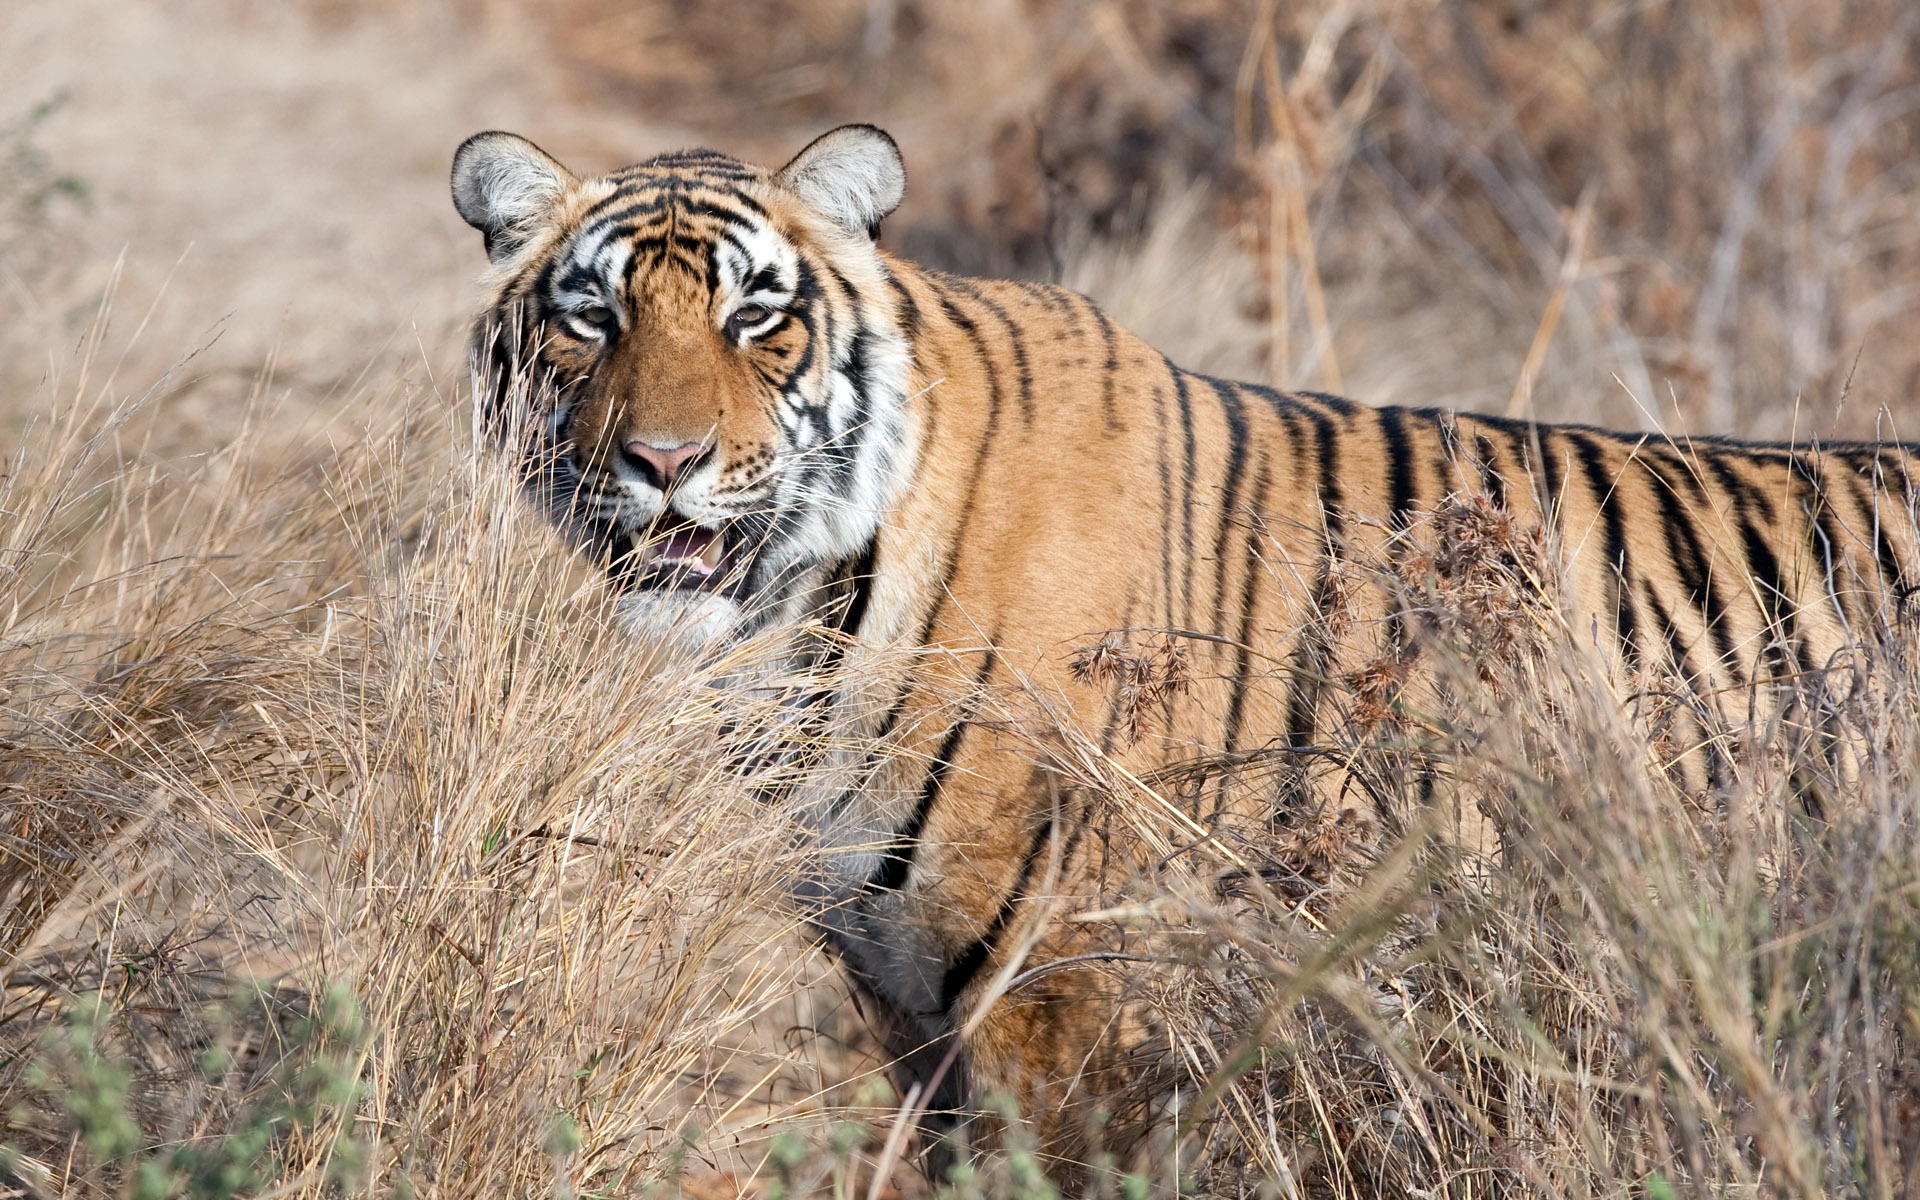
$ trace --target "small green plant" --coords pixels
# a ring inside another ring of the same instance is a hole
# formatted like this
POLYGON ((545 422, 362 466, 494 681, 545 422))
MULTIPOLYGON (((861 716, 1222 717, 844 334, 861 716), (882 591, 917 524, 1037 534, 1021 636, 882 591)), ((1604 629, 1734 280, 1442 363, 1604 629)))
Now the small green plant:
MULTIPOLYGON (((240 1106, 217 1128, 189 1137, 167 1138, 143 1112, 175 1109, 175 1096, 152 1097, 155 1086, 115 1038, 119 1016, 108 997, 98 992, 80 996, 41 1037, 21 1075, 29 1095, 9 1115, 23 1125, 36 1105, 65 1127, 84 1154, 76 1168, 89 1177, 90 1190, 137 1200, 228 1200, 288 1182, 282 1148, 297 1141, 306 1145, 318 1178, 345 1189, 365 1176, 367 1146, 354 1136, 352 1114, 361 1097, 360 1067, 367 1030, 356 999, 344 988, 330 988, 319 998, 311 1013, 290 1023, 284 1055, 252 1090, 253 1102, 240 1106)), ((239 1063, 231 1046, 217 1045, 201 1054, 198 1065, 207 1086, 234 1088, 239 1063)), ((17 1175, 27 1155, 23 1148, 0 1146, 0 1176, 17 1175)), ((261 1012, 270 1014, 272 1000, 261 996, 261 1012)))
POLYGON ((1036 1140, 1031 1130, 1020 1120, 1019 1106, 1009 1096, 989 1096, 982 1108, 996 1121, 999 1130, 998 1147, 994 1152, 971 1160, 963 1156, 948 1169, 946 1182, 938 1194, 945 1200, 1058 1200, 1059 1193, 1049 1177, 1036 1140))
POLYGON ((104 1163, 113 1163, 137 1151, 141 1132, 128 1110, 129 1095, 134 1073, 130 1064, 112 1059, 102 1050, 105 1000, 96 993, 81 998, 43 1040, 43 1057, 29 1063, 23 1075, 28 1087, 62 1100, 81 1143, 94 1158, 104 1163))

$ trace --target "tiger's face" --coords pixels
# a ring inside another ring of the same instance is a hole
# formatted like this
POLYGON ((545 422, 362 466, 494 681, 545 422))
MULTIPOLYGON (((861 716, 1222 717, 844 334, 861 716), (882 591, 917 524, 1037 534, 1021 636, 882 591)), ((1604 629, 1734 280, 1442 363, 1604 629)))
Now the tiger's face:
POLYGON ((514 386, 535 382, 537 420, 529 456, 531 486, 578 539, 608 556, 630 624, 653 630, 680 625, 705 636, 751 627, 802 608, 822 572, 857 555, 870 543, 898 484, 908 354, 873 236, 901 196, 905 174, 892 140, 868 126, 848 126, 825 135, 777 173, 704 151, 663 156, 598 178, 579 179, 526 140, 502 133, 477 134, 455 154, 455 206, 486 238, 495 292, 474 333, 498 409, 514 386))

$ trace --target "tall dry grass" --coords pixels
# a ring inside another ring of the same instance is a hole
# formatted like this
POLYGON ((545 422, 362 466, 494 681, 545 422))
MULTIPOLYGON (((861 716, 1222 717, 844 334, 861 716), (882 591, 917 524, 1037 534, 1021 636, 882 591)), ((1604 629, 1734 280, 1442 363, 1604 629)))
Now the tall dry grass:
MULTIPOLYGON (((820 4, 763 40, 736 36, 760 5, 206 4, 128 10, 92 1, 23 9, 0 53, 0 422, 13 433, 0 483, 0 974, 0 1186, 35 1195, 921 1194, 861 1023, 781 899, 802 858, 738 750, 776 717, 754 693, 711 685, 735 663, 662 673, 609 623, 606 598, 470 443, 458 332, 477 249, 444 206, 444 153, 473 127, 515 126, 588 166, 702 138, 777 160, 828 121, 877 117, 902 137, 915 178, 893 238, 938 262, 1065 275, 1188 364, 1402 400, 1760 433, 1901 428, 1916 376, 1915 27, 1898 3, 1688 5, 820 4)), ((1377 680, 1346 679, 1350 717, 1316 749, 1363 762, 1397 828, 1377 861, 1311 822, 1198 841, 1092 753, 1072 760, 1124 836, 1184 850, 1096 903, 1156 960, 1122 966, 1164 1016, 1189 1087, 1143 1174, 1098 1177, 1106 1191, 1306 1197, 1918 1195, 1914 632, 1904 611, 1802 699, 1845 733, 1838 758, 1785 726, 1742 748, 1727 722, 1675 720, 1666 681, 1613 678, 1502 560, 1457 561, 1430 579, 1375 567, 1440 622, 1432 702, 1383 706, 1377 680), (1735 770, 1709 787, 1658 767, 1696 727, 1725 744, 1735 770), (1437 815, 1458 812, 1501 838, 1466 855, 1437 815)), ((950 1188, 958 1195, 1047 1194, 1019 1140, 950 1188)), ((1302 764, 1285 756, 1233 766, 1278 777, 1302 764)))
MULTIPOLYGON (((1393 589, 1427 633, 1416 671, 1384 658, 1332 684, 1342 716, 1303 758, 1295 747, 1215 766, 1276 785, 1324 757, 1338 758, 1384 824, 1376 853, 1355 852, 1369 840, 1301 813, 1189 842, 1172 868, 1110 904, 1106 917, 1132 927, 1159 965, 1144 983, 1192 1074, 1179 1163, 1205 1194, 1313 1196, 1913 1196, 1920 1187, 1920 959, 1915 958, 1920 832, 1914 774, 1920 736, 1916 616, 1909 600, 1888 603, 1881 625, 1821 671, 1750 694, 1695 697, 1656 673, 1623 677, 1561 609, 1551 544, 1484 505, 1462 500, 1425 517, 1400 560, 1360 565, 1363 580, 1393 589), (1703 738, 1724 765, 1715 778, 1697 773, 1703 738)), ((1139 787, 1091 770, 1139 837, 1157 836, 1139 787)))
MULTIPOLYGON (((465 1195, 621 1187, 655 1176, 693 1130, 729 1124, 767 1064, 722 1047, 790 996, 805 965, 783 906, 792 839, 734 763, 763 714, 753 696, 713 686, 737 661, 665 673, 613 625, 605 598, 519 502, 507 471, 465 451, 445 396, 368 395, 356 436, 263 470, 248 434, 173 478, 122 467, 119 440, 140 411, 91 399, 84 371, 67 385, 74 400, 8 460, 0 508, 6 519, 4 769, 9 795, 0 902, 9 989, 0 1022, 14 1180, 34 1194, 171 1194, 194 1177, 184 1153, 216 1149, 297 1085, 323 1047, 356 1085, 301 1122, 275 1117, 272 1148, 253 1147, 257 1185, 320 1195, 339 1182, 378 1193, 465 1195), (86 1080, 56 1070, 64 1024, 94 1007, 89 1053, 131 1074, 109 1093, 120 1113, 89 1111, 86 1080), (331 1003, 353 1010, 322 1031, 310 1047, 288 1030, 331 1003), (138 1191, 141 1168, 178 1176, 157 1193, 138 1191)), ((261 400, 253 424, 284 417, 261 400)))

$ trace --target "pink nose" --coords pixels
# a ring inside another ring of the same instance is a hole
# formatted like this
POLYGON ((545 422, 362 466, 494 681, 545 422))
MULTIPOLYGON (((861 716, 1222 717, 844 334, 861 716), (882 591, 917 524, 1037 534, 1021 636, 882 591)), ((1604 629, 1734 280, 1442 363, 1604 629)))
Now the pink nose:
POLYGON ((710 447, 702 443, 690 442, 664 447, 637 439, 626 443, 623 449, 628 460, 650 482, 664 490, 697 463, 705 458, 710 447))

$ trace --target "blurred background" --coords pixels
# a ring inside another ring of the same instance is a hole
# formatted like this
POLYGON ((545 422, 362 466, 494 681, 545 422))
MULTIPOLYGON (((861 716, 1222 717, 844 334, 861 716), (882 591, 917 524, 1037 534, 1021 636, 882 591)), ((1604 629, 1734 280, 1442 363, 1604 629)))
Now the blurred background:
POLYGON ((827 126, 862 119, 894 132, 910 164, 910 198, 885 235, 894 250, 949 270, 1061 279, 1096 295, 1163 349, 1194 366, 1386 402, 1536 412, 1546 417, 1765 437, 1871 433, 1920 395, 1920 10, 1908 0, 1303 0, 809 0, 295 0, 15 0, 0 17, 0 397, 10 424, 34 410, 111 292, 118 381, 137 391, 162 378, 166 433, 185 447, 226 436, 239 396, 279 392, 318 413, 372 371, 424 376, 457 368, 481 248, 446 200, 445 166, 462 136, 492 126, 523 132, 584 173, 697 142, 776 164, 827 126))

